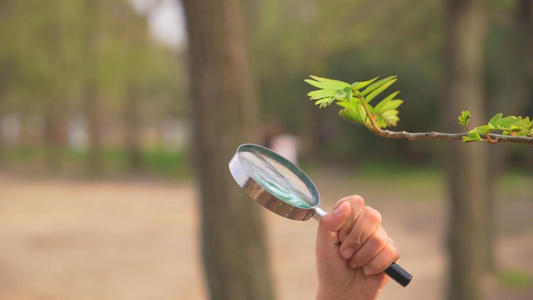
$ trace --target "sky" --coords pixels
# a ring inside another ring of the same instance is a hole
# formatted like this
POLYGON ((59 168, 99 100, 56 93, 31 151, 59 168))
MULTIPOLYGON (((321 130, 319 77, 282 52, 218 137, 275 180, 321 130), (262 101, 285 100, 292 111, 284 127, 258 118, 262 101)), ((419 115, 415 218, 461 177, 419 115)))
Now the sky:
POLYGON ((177 0, 130 0, 138 12, 147 15, 149 27, 151 33, 154 39, 167 45, 173 48, 183 48, 186 43, 185 20, 183 8, 181 2, 177 0))

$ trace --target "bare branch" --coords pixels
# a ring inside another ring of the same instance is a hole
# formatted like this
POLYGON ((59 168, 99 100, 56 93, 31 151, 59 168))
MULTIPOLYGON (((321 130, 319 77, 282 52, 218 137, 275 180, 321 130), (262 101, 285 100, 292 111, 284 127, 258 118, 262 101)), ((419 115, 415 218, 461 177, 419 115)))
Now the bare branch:
MULTIPOLYGON (((383 130, 379 131, 371 131, 376 135, 384 138, 397 139, 419 140, 436 139, 451 141, 462 141, 463 137, 467 136, 467 133, 451 133, 429 132, 424 132, 414 133, 403 131, 398 131, 383 130)), ((533 144, 533 138, 529 137, 519 136, 515 136, 496 134, 490 134, 489 136, 491 140, 487 139, 482 140, 486 142, 497 143, 512 143, 529 144, 533 144)))

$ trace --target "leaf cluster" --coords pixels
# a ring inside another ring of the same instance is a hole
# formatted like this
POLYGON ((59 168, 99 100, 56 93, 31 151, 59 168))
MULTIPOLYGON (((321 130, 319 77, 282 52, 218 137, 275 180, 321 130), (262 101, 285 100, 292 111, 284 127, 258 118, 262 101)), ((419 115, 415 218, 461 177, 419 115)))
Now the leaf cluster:
POLYGON ((466 128, 467 134, 457 134, 434 132, 416 133, 388 131, 381 130, 390 126, 395 126, 399 120, 397 108, 402 104, 403 100, 395 99, 399 92, 397 91, 390 94, 374 106, 369 103, 397 80, 397 76, 391 76, 378 81, 378 77, 362 82, 355 82, 351 84, 342 81, 313 76, 309 76, 313 79, 306 79, 305 81, 318 89, 307 94, 320 108, 328 107, 334 103, 341 107, 338 115, 348 121, 361 124, 378 136, 392 138, 405 138, 410 140, 425 139, 444 139, 451 141, 461 139, 465 142, 481 141, 495 143, 509 141, 517 143, 533 143, 533 121, 528 117, 504 116, 500 113, 496 115, 485 125, 470 129, 468 125, 472 117, 470 111, 464 111, 458 118, 460 124, 466 128))
POLYGON ((395 98, 399 92, 397 91, 390 94, 374 106, 369 103, 383 92, 397 80, 397 76, 392 76, 379 80, 378 77, 362 82, 355 82, 351 84, 342 81, 324 78, 316 76, 309 76, 313 79, 304 80, 311 85, 320 89, 307 93, 311 100, 317 101, 314 103, 321 108, 327 107, 334 103, 340 107, 339 116, 348 121, 361 124, 373 131, 377 131, 392 126, 396 126, 399 120, 397 108, 404 102, 395 98))
POLYGON ((458 117, 459 123, 467 128, 467 136, 463 137, 464 142, 482 141, 484 137, 489 141, 493 141, 489 134, 494 133, 500 133, 504 135, 516 136, 533 137, 533 120, 530 120, 529 117, 524 118, 520 117, 512 116, 503 117, 502 112, 496 115, 485 125, 469 129, 468 124, 471 118, 471 115, 469 111, 463 111, 460 117, 458 117))

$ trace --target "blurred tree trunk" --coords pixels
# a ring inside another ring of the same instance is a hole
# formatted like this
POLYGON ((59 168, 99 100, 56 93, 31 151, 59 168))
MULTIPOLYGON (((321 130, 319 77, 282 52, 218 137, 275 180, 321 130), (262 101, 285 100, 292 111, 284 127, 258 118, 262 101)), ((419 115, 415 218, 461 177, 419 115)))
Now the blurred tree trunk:
MULTIPOLYGON (((533 1, 529 0, 520 0, 520 6, 518 9, 518 15, 521 38, 523 39, 520 49, 523 56, 524 67, 525 71, 524 73, 526 80, 525 85, 527 89, 525 99, 526 97, 525 109, 529 111, 529 113, 533 113, 533 37, 533 1)), ((525 157, 528 159, 529 166, 533 166, 533 155, 529 155, 525 157)))
POLYGON ((95 83, 89 83, 85 88, 84 100, 83 107, 88 126, 87 125, 88 135, 88 143, 89 141, 87 156, 87 173, 89 177, 94 178, 101 177, 103 170, 102 146, 101 129, 101 116, 98 89, 95 83))
POLYGON ((87 172, 89 177, 95 178, 101 176, 103 171, 103 155, 101 131, 102 121, 99 95, 98 70, 101 38, 100 35, 100 0, 85 0, 86 13, 85 34, 85 46, 86 52, 85 73, 86 79, 84 89, 84 94, 83 107, 87 123, 88 135, 87 172))
POLYGON ((256 131, 257 105, 252 86, 243 33, 241 12, 237 0, 220 1, 216 0, 184 0, 189 36, 189 68, 193 99, 192 104, 195 154, 200 187, 202 242, 203 260, 211 299, 231 300, 250 299, 258 300, 274 298, 267 254, 260 206, 246 196, 233 180, 228 169, 228 163, 239 144, 257 140, 256 131))
MULTIPOLYGON (((8 63, 3 61, 4 57, 0 57, 0 166, 3 165, 5 152, 4 148, 5 148, 3 139, 2 124, 3 119, 4 115, 3 107, 4 99, 7 97, 9 88, 10 78, 8 63)), ((1 12, 1 6, 0 7, 0 14, 1 12)), ((1 1, 0 4, 3 5, 1 1)))
POLYGON ((128 164, 130 171, 140 171, 142 167, 142 157, 140 140, 141 132, 141 113, 140 111, 141 83, 132 81, 128 87, 127 95, 124 109, 125 127, 126 150, 128 158, 128 164))
POLYGON ((46 160, 48 171, 52 174, 57 174, 61 169, 62 157, 61 153, 66 143, 66 124, 63 112, 65 111, 61 107, 62 100, 58 99, 49 99, 47 102, 47 106, 45 109, 45 126, 44 135, 46 154, 46 160))
MULTIPOLYGON (((483 143, 464 144, 460 143, 450 143, 446 149, 448 186, 450 202, 448 247, 450 255, 450 285, 448 298, 452 300, 475 300, 482 299, 482 288, 481 283, 483 272, 482 259, 484 250, 481 236, 484 231, 482 227, 485 223, 485 202, 487 198, 487 149, 483 143)), ((446 123, 447 130, 456 129, 457 117, 462 111, 468 109, 477 120, 485 120, 483 93, 483 53, 486 22, 485 18, 483 0, 446 0, 447 12, 446 52, 447 68, 446 123)))
MULTIPOLYGON (((494 63, 491 82, 498 83, 490 86, 496 86, 487 97, 490 102, 490 116, 500 113, 507 115, 523 115, 526 108, 528 97, 531 97, 530 79, 528 73, 528 60, 533 54, 532 48, 528 46, 533 38, 531 33, 533 29, 533 3, 529 0, 519 0, 512 18, 514 21, 505 32, 498 42, 502 44, 503 53, 496 53, 494 63)), ((494 221, 497 202, 497 190, 498 184, 506 170, 509 153, 509 146, 503 145, 497 147, 490 147, 489 154, 489 174, 494 174, 489 177, 488 196, 485 208, 487 217, 484 227, 484 246, 485 250, 484 264, 489 272, 493 272, 497 269, 494 252, 496 233, 494 221)))
MULTIPOLYGON (((62 47, 65 42, 63 29, 64 31, 62 20, 60 14, 50 19, 43 30, 46 55, 46 59, 50 67, 49 71, 51 75, 49 83, 50 88, 45 96, 47 98, 44 104, 45 126, 45 131, 44 135, 45 141, 46 161, 50 174, 56 174, 61 170, 62 157, 61 153, 64 148, 66 141, 66 123, 65 118, 66 94, 62 86, 61 81, 62 77, 65 72, 64 52, 62 47)), ((61 7, 61 1, 55 1, 49 5, 53 5, 52 9, 59 12, 61 7)))
MULTIPOLYGON (((521 46, 521 50, 524 56, 525 62, 526 76, 531 84, 533 82, 533 51, 531 51, 533 48, 533 35, 531 34, 533 31, 533 2, 529 0, 519 0, 518 16, 519 24, 519 29, 524 40, 521 46)), ((533 96, 533 86, 529 85, 529 96, 533 96)))
MULTIPOLYGON (((5 153, 4 149, 3 134, 2 130, 3 112, 3 104, 8 94, 9 85, 10 81, 9 62, 9 57, 0 56, 0 167, 3 162, 5 153)), ((0 0, 0 24, 2 24, 7 17, 6 16, 8 8, 9 0, 0 0)))

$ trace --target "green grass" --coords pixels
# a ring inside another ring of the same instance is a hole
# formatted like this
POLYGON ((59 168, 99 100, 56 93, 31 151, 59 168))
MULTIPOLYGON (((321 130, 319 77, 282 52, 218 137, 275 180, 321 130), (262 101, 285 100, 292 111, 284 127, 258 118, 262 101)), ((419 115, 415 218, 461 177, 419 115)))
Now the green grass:
POLYGON ((500 282, 505 286, 509 288, 527 288, 533 286, 533 276, 530 274, 520 270, 513 269, 511 270, 507 270, 500 273, 499 276, 500 282))
POLYGON ((143 158, 146 169, 153 172, 176 178, 186 178, 191 177, 192 169, 189 162, 190 162, 189 157, 187 156, 185 151, 175 152, 169 152, 162 149, 154 149, 143 152, 143 158))
POLYGON ((442 170, 437 167, 430 165, 412 165, 396 161, 367 161, 355 170, 358 175, 373 178, 385 177, 392 178, 403 181, 410 181, 422 179, 429 180, 440 180, 442 176, 442 170))
MULTIPOLYGON (((191 177, 192 169, 190 165, 190 161, 185 151, 170 151, 160 148, 144 150, 141 154, 140 170, 136 173, 144 173, 173 178, 178 178, 183 179, 191 177)), ((19 147, 3 154, 2 160, 12 168, 22 168, 31 173, 31 170, 39 170, 46 168, 47 156, 47 152, 45 148, 41 147, 19 147)), ((102 159, 104 167, 104 174, 126 174, 131 173, 127 154, 124 150, 116 148, 106 148, 102 150, 102 159)), ((68 149, 60 149, 56 152, 59 158, 61 169, 74 170, 75 173, 83 174, 86 169, 86 164, 88 160, 88 155, 87 151, 75 151, 68 149)))
MULTIPOLYGON (((446 173, 443 166, 436 164, 410 164, 395 160, 367 160, 358 164, 353 163, 342 165, 337 162, 329 166, 323 163, 302 161, 301 167, 312 179, 321 178, 321 174, 331 168, 335 169, 332 174, 338 173, 334 183, 329 182, 328 185, 342 186, 343 181, 347 185, 362 187, 366 190, 389 190, 403 197, 408 197, 417 201, 425 201, 439 197, 444 199, 446 191, 446 173)), ((533 174, 526 169, 511 170, 503 174, 499 174, 497 190, 508 195, 518 196, 525 199, 533 199, 533 193, 530 188, 533 183, 533 174)))

